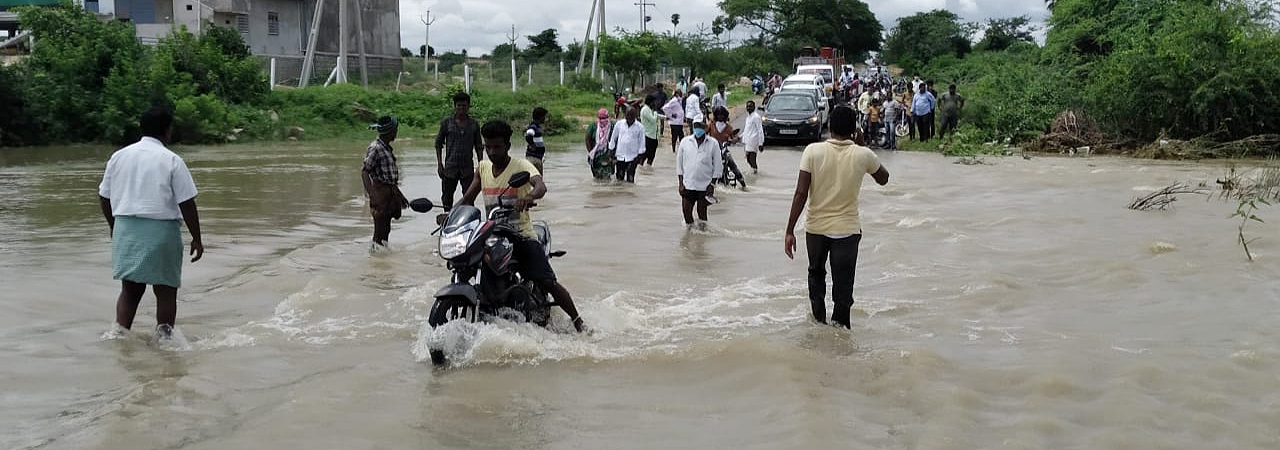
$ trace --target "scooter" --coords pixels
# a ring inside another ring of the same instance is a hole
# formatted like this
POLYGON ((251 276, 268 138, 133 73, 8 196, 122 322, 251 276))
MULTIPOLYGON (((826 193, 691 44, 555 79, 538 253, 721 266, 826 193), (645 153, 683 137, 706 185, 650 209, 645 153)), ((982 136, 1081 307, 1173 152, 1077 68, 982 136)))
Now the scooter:
POLYGON ((732 155, 730 148, 729 143, 721 143, 722 155, 722 171, 721 176, 715 180, 724 185, 744 189, 747 187, 745 179, 738 167, 732 155))
MULTIPOLYGON (((434 329, 454 320, 462 320, 473 323, 499 318, 515 322, 526 322, 545 327, 549 323, 551 306, 555 306, 548 294, 530 280, 523 279, 518 272, 519 261, 513 259, 514 243, 526 238, 521 234, 513 205, 503 204, 500 199, 499 205, 491 210, 486 219, 479 208, 468 205, 457 205, 448 213, 436 217, 440 226, 433 234, 439 232, 438 253, 452 273, 451 283, 435 292, 435 300, 428 317, 428 324, 434 329)), ((549 259, 564 256, 564 251, 550 251, 551 238, 548 223, 534 220, 533 229, 549 259)), ((519 172, 512 175, 508 187, 499 194, 499 199, 510 189, 520 188, 530 181, 529 172, 519 172)), ((421 214, 427 212, 433 207, 428 199, 422 198, 410 202, 410 207, 421 214)), ((428 348, 433 364, 442 365, 447 361, 442 348, 428 348)))

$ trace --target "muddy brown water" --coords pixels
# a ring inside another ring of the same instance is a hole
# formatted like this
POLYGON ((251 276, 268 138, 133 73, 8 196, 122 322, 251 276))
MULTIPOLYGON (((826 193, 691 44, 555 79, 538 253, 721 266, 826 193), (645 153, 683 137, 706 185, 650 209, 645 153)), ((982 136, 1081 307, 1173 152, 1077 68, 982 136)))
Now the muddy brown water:
MULTIPOLYGON (((196 179, 208 253, 186 269, 178 320, 184 343, 152 343, 153 303, 148 297, 133 333, 121 339, 101 340, 112 320, 117 284, 111 279, 108 235, 97 208, 95 189, 111 148, 4 149, 0 156, 0 272, 3 276, 0 323, 0 448, 286 448, 633 449, 678 448, 1057 449, 1280 448, 1280 235, 1271 224, 1255 227, 1257 261, 1249 264, 1235 242, 1234 204, 1190 196, 1169 211, 1140 213, 1123 207, 1135 196, 1174 181, 1210 182, 1223 173, 1219 166, 1102 158, 986 158, 991 165, 963 166, 937 154, 880 153, 894 178, 886 188, 867 183, 862 197, 865 234, 858 266, 854 330, 837 330, 808 320, 804 263, 782 255, 782 235, 800 153, 798 147, 772 146, 747 192, 722 192, 706 232, 688 231, 681 225, 671 152, 663 147, 656 167, 626 186, 591 181, 581 152, 554 152, 547 159, 549 194, 534 215, 551 223, 555 247, 569 252, 554 265, 596 333, 590 337, 564 333, 568 322, 559 311, 552 331, 501 322, 451 331, 453 367, 438 371, 425 361, 423 324, 435 290, 449 280, 444 264, 434 253, 433 216, 410 214, 393 226, 391 253, 368 255, 368 220, 357 175, 363 145, 291 145, 180 148, 196 179)), ((439 198, 434 159, 424 142, 399 144, 408 195, 439 198)), ((1280 220, 1274 209, 1262 211, 1268 223, 1280 220)))

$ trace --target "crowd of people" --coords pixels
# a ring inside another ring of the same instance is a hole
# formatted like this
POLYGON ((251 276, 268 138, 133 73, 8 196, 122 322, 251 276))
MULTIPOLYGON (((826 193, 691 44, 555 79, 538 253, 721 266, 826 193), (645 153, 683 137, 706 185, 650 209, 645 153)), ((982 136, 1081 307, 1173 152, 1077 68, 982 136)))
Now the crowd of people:
MULTIPOLYGON (((142 140, 112 154, 98 190, 103 213, 112 234, 113 277, 123 283, 116 307, 116 330, 129 330, 146 287, 151 286, 157 295, 157 335, 167 336, 173 332, 183 262, 180 221, 184 221, 191 235, 191 263, 199 260, 203 254, 195 184, 183 159, 167 148, 174 118, 172 108, 152 107, 141 119, 142 140)), ((717 182, 725 182, 729 172, 737 172, 726 146, 743 142, 751 168, 757 171, 755 154, 764 149, 763 129, 754 101, 748 102, 744 130, 729 124, 728 96, 722 84, 705 106, 706 84, 696 78, 685 92, 683 83, 668 97, 661 84, 650 90, 640 106, 625 104, 617 111, 623 118, 615 121, 602 107, 585 135, 588 167, 595 178, 634 184, 638 166, 652 167, 664 120, 670 122, 671 144, 675 157, 675 183, 685 225, 706 223, 708 206, 717 202, 714 195, 717 182), (704 120, 709 107, 711 120, 704 120)), ((809 145, 803 153, 784 244, 785 255, 792 258, 796 241, 793 231, 803 208, 807 205, 806 244, 809 255, 809 287, 815 320, 828 323, 825 304, 827 263, 831 268, 835 306, 828 320, 848 328, 854 270, 861 233, 857 209, 863 174, 869 174, 881 185, 888 182, 888 173, 865 143, 864 130, 857 126, 857 111, 841 105, 830 116, 831 140, 809 145)), ((524 158, 510 157, 513 129, 503 121, 480 122, 469 115, 471 96, 462 92, 452 96, 453 112, 442 119, 434 142, 444 210, 453 209, 455 195, 461 188, 463 205, 506 192, 506 181, 519 172, 529 172, 529 182, 516 194, 515 209, 522 223, 528 221, 528 207, 547 193, 542 162, 546 151, 543 129, 548 110, 535 106, 523 135, 526 145, 524 158)), ((387 247, 392 223, 410 203, 399 187, 402 178, 393 145, 398 135, 399 120, 385 115, 369 127, 379 135, 365 150, 361 176, 374 224, 371 253, 387 247)), ((517 244, 520 274, 552 295, 579 332, 586 329, 568 291, 557 280, 541 243, 531 236, 517 244)))
POLYGON ((858 114, 858 125, 866 134, 868 143, 876 148, 897 149, 897 138, 902 137, 921 142, 927 142, 936 136, 943 139, 948 131, 954 132, 958 124, 960 113, 965 103, 964 97, 957 93, 955 84, 949 85, 946 93, 939 95, 932 80, 923 80, 918 73, 910 81, 903 77, 895 80, 887 74, 879 72, 863 79, 846 66, 836 88, 841 102, 852 104, 858 114))

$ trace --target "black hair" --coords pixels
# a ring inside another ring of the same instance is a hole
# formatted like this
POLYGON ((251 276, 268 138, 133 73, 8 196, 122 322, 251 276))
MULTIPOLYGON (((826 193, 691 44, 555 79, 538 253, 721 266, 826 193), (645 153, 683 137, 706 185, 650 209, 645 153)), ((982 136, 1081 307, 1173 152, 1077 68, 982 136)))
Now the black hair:
POLYGON ((721 83, 722 84, 718 84, 717 88, 720 89, 724 89, 726 87, 725 84, 721 83))
POLYGON ((544 120, 547 116, 548 110, 540 106, 533 108, 532 116, 534 120, 540 122, 544 120))
POLYGON ((466 102, 469 104, 471 100, 471 96, 465 92, 458 92, 452 96, 452 101, 454 104, 462 102, 466 102))
POLYGON ((949 89, 955 89, 957 86, 954 84, 950 84, 949 87, 949 89))
POLYGON ((722 117, 727 121, 729 117, 729 111, 725 107, 721 106, 717 106, 713 112, 713 116, 716 120, 722 117))
POLYGON ((830 124, 831 134, 836 135, 852 137, 856 129, 855 116, 853 109, 847 106, 839 106, 833 110, 829 118, 830 124))
POLYGON ((747 103, 747 105, 755 105, 755 104, 754 100, 748 100, 747 103))
POLYGON ((143 113, 140 120, 140 128, 143 136, 158 138, 165 138, 171 127, 174 120, 174 111, 167 106, 158 104, 153 106, 143 113))
POLYGON ((504 121, 498 120, 494 120, 485 123, 481 129, 481 136, 485 139, 495 139, 499 138, 504 139, 507 144, 510 144, 510 139, 513 132, 511 126, 504 121))

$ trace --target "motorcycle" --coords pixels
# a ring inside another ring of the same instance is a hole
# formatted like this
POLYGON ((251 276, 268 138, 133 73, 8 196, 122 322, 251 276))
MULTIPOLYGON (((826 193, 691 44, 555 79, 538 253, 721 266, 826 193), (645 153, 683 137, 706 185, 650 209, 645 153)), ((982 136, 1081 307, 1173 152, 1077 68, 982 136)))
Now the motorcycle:
MULTIPOLYGON (((435 292, 435 300, 428 317, 428 324, 434 329, 454 320, 462 320, 472 323, 499 318, 515 322, 525 322, 545 327, 550 319, 550 309, 555 305, 537 284, 520 276, 518 269, 520 262, 513 259, 514 246, 519 240, 528 238, 521 234, 514 206, 500 202, 485 218, 479 208, 468 205, 456 205, 449 213, 437 216, 439 237, 438 253, 452 273, 451 283, 435 292)), ((550 251, 551 238, 548 223, 534 220, 533 229, 549 259, 564 256, 564 251, 550 251)), ((518 189, 529 182, 529 172, 519 172, 511 176, 508 187, 499 194, 499 199, 510 189, 518 189)), ((432 206, 429 200, 422 198, 410 202, 410 207, 421 214, 429 211, 432 206)), ((443 365, 447 360, 442 348, 429 348, 432 364, 443 365)))
POLYGON ((761 95, 764 91, 764 82, 759 76, 755 76, 752 81, 752 89, 754 95, 761 95))
POLYGON ((721 184, 732 187, 738 187, 742 189, 746 189, 746 182, 734 159, 730 150, 730 143, 721 143, 722 157, 722 166, 721 175, 715 181, 721 184))

